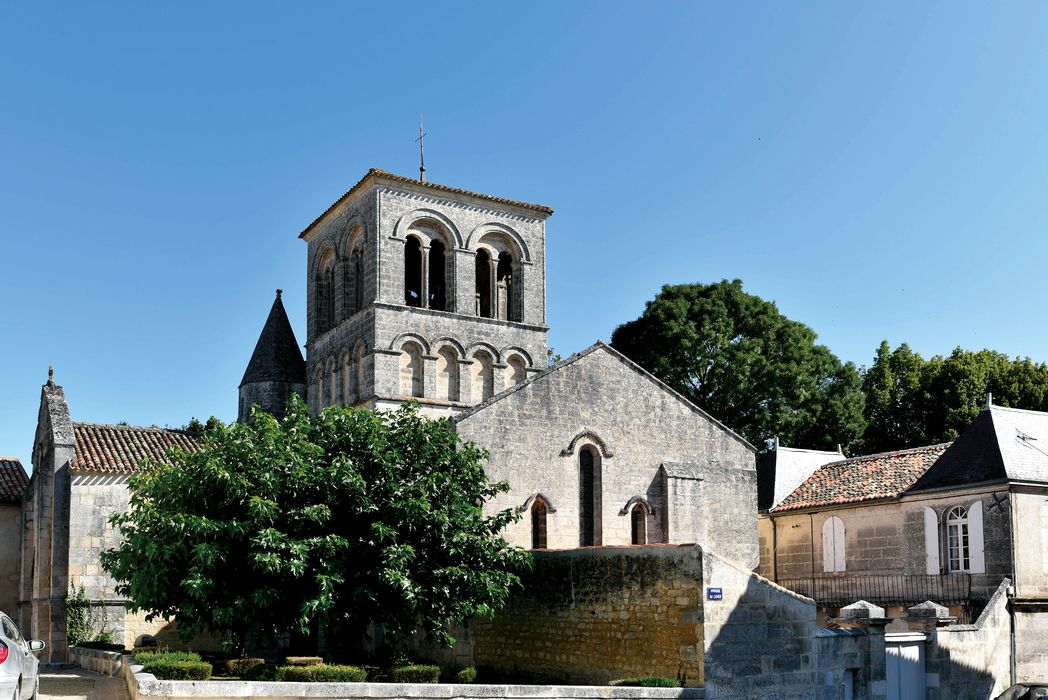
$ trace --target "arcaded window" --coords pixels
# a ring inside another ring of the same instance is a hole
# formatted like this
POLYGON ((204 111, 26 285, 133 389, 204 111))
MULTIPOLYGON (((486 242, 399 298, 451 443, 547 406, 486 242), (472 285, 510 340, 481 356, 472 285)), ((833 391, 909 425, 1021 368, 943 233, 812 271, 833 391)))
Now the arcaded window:
POLYGON ((400 359, 400 378, 401 392, 402 396, 420 397, 424 395, 423 365, 422 350, 417 343, 409 342, 402 347, 400 359))
POLYGON ((492 355, 482 349, 473 354, 471 370, 471 400, 476 403, 490 398, 493 394, 494 385, 493 372, 494 361, 492 355))
POLYGON ((431 243, 429 254, 429 271, 428 308, 438 310, 447 310, 447 296, 445 246, 441 241, 436 240, 431 243))
POLYGON ((518 355, 512 355, 507 362, 507 368, 505 376, 506 388, 525 381, 526 377, 525 361, 518 355))
POLYGON ((823 559, 823 572, 841 572, 846 571, 845 527, 842 518, 833 516, 824 521, 822 527, 823 559))
POLYGON ((646 544, 646 511, 644 507, 641 503, 636 503, 631 510, 631 543, 635 545, 641 545, 646 544))
POLYGON ((534 502, 531 509, 532 531, 532 549, 543 549, 547 548, 547 524, 548 506, 541 498, 537 498, 534 502))
POLYGON ((406 306, 422 307, 422 251, 419 239, 410 235, 405 241, 404 278, 404 293, 406 306))
POLYGON ((595 546, 595 525, 596 503, 595 478, 595 463, 594 454, 591 448, 585 446, 579 453, 579 482, 580 546, 595 546))
POLYGON ((968 513, 965 508, 958 506, 947 511, 945 520, 947 567, 949 572, 966 572, 971 570, 971 553, 969 539, 969 524, 968 513))
POLYGON ((497 292, 496 296, 497 318, 503 320, 520 320, 517 316, 515 307, 514 280, 514 262, 512 256, 508 253, 499 253, 496 271, 497 292))
POLYGON ((437 398, 453 401, 459 401, 459 356, 453 347, 445 346, 438 351, 436 366, 437 398))
POLYGON ((318 271, 316 282, 317 325, 318 333, 323 333, 335 326, 335 255, 329 250, 325 254, 318 271))
POLYGON ((476 315, 482 317, 489 318, 493 317, 492 310, 492 262, 490 254, 486 250, 482 249, 477 252, 475 267, 476 289, 476 315))

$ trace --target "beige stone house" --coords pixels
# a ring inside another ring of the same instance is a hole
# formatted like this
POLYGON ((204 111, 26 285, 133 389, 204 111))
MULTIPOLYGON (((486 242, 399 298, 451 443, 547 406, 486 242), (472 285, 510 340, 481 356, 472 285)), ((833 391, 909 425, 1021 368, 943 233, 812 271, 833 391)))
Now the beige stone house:
POLYGON ((1048 659, 1048 446, 1048 414, 995 406, 989 404, 953 443, 846 459, 824 465, 780 503, 760 516, 761 573, 790 589, 816 599, 822 620, 835 616, 841 606, 861 598, 885 607, 890 617, 904 618, 907 608, 928 599, 946 606, 963 622, 974 619, 1005 580, 1012 582, 1008 607, 1016 633, 1015 659, 1019 680, 1044 674, 1048 659))

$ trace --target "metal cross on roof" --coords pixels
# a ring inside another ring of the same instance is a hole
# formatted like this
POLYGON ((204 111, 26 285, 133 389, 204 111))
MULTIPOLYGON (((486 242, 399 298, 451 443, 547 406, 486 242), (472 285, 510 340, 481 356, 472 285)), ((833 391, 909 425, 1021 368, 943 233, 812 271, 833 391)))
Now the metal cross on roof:
POLYGON ((420 119, 419 138, 415 140, 420 144, 420 174, 419 181, 425 182, 424 148, 424 138, 426 135, 423 128, 423 119, 420 113, 420 119))
POLYGON ((989 506, 989 510, 996 510, 1001 513, 1003 513, 1008 500, 1007 494, 1001 493, 995 493, 991 495, 992 502, 989 506))

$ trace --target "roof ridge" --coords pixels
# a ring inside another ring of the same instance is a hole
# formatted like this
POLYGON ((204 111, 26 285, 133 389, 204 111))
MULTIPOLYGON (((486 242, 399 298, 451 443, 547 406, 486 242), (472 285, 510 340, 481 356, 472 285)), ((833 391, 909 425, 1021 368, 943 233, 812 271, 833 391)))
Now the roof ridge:
POLYGON ((946 450, 952 443, 952 441, 932 445, 901 449, 863 455, 859 455, 828 463, 823 466, 827 467, 846 462, 855 462, 892 456, 929 451, 941 448, 946 450))
POLYGON ((811 448, 794 448, 780 445, 773 451, 781 451, 804 452, 831 455, 841 455, 842 453, 837 450, 819 450, 811 448))
MULTIPOLYGON (((1006 411, 1010 412, 1037 415, 1048 417, 1048 412, 1039 411, 1032 409, 1025 409, 1012 407, 1001 406, 994 404, 989 407, 989 411, 998 410, 1006 411)), ((988 410, 984 408, 983 410, 988 410)))
POLYGON ((98 423, 82 421, 73 421, 74 427, 93 427, 123 430, 137 430, 176 433, 189 435, 188 431, 178 428, 163 427, 154 425, 148 426, 98 423))
POLYGON ((0 461, 12 461, 21 462, 20 457, 16 456, 0 456, 0 461))

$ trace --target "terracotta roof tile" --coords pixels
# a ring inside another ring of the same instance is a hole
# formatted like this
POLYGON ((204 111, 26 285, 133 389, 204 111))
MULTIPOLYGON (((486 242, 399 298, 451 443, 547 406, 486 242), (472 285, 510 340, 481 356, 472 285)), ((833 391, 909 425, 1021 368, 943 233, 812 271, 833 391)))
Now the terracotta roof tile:
POLYGON ((0 457, 0 503, 15 503, 20 501, 28 482, 28 476, 17 457, 0 457))
POLYGON ((776 513, 793 510, 823 507, 888 498, 898 497, 918 480, 947 449, 951 443, 935 445, 864 456, 833 462, 820 467, 777 506, 769 512, 776 513))
POLYGON ((475 192, 459 188, 441 185, 393 174, 379 169, 373 168, 368 171, 366 175, 337 200, 303 230, 299 237, 304 238, 315 226, 344 201, 360 189, 371 177, 379 177, 401 183, 417 185, 428 189, 446 193, 470 196, 496 203, 532 210, 547 216, 553 213, 552 208, 544 205, 530 203, 503 198, 475 192))
POLYGON ((75 471, 130 473, 137 471, 142 460, 148 458, 163 460, 169 447, 178 447, 191 452, 197 449, 196 441, 187 433, 177 430, 160 428, 93 424, 76 422, 74 426, 75 442, 75 471))

